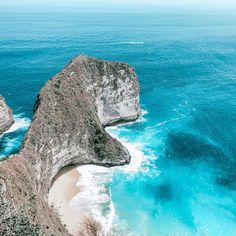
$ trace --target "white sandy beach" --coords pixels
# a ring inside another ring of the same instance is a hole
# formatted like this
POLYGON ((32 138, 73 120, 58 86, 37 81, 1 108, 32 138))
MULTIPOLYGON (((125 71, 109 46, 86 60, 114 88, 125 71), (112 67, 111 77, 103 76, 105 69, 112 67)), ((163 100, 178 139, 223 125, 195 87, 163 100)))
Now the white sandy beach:
POLYGON ((65 224, 68 231, 73 235, 77 235, 81 221, 80 215, 76 210, 71 208, 70 203, 73 197, 77 195, 78 194, 80 190, 79 189, 76 185, 79 179, 79 173, 76 167, 66 167, 59 172, 56 177, 54 183, 53 183, 49 193, 49 204, 55 208, 57 210, 61 220, 63 224, 65 224))

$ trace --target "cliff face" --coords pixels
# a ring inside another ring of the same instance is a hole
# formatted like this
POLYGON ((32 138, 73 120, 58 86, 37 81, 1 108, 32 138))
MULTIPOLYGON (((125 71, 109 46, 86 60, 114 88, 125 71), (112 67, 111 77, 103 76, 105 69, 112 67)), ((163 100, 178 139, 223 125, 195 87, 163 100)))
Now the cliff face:
POLYGON ((98 116, 100 121, 104 126, 113 125, 118 123, 130 121, 134 120, 138 117, 140 113, 139 100, 139 89, 137 83, 136 75, 133 69, 129 65, 120 63, 101 61, 86 57, 81 56, 74 60, 72 64, 79 65, 80 70, 79 72, 84 85, 83 85, 88 94, 92 97, 96 107, 98 116), (88 67, 87 65, 91 65, 88 67))
POLYGON ((0 135, 11 127, 14 122, 12 115, 12 111, 11 110, 7 105, 3 97, 1 95, 0 97, 0 135))
POLYGON ((113 124, 134 120, 140 115, 139 98, 139 89, 136 75, 131 67, 124 63, 103 61, 84 56, 79 56, 72 61, 58 74, 48 82, 38 95, 35 105, 33 121, 26 135, 19 153, 0 163, 0 205, 0 234, 10 232, 9 235, 17 234, 16 229, 31 235, 67 235, 66 231, 59 220, 56 213, 48 206, 47 201, 48 192, 53 179, 60 169, 68 165, 93 164, 107 166, 122 165, 130 162, 130 156, 126 149, 116 140, 106 133, 104 127, 113 124))

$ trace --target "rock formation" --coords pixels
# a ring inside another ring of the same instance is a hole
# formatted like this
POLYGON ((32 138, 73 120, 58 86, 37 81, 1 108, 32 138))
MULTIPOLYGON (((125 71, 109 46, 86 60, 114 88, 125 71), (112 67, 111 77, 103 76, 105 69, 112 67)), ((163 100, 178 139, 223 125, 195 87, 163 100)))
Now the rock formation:
POLYGON ((11 109, 8 107, 3 97, 1 95, 0 97, 0 135, 11 127, 14 122, 11 109))
POLYGON ((129 163, 130 156, 127 150, 116 140, 106 133, 104 127, 106 126, 134 120, 140 115, 138 82, 135 72, 128 64, 122 63, 103 61, 85 56, 79 56, 73 60, 58 74, 46 84, 37 97, 34 109, 34 115, 32 123, 25 137, 19 154, 12 156, 0 163, 0 235, 68 235, 67 231, 58 218, 57 214, 47 204, 48 192, 53 179, 60 169, 68 165, 95 164, 109 167, 129 163))

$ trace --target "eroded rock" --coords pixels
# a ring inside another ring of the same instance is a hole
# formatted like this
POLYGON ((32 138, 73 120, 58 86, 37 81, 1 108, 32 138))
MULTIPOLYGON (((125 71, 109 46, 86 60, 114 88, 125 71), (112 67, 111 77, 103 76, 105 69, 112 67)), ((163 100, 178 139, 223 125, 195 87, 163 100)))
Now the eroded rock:
POLYGON ((48 81, 37 97, 35 105, 33 121, 25 137, 19 154, 15 155, 0 163, 0 200, 2 216, 0 218, 8 219, 8 223, 17 218, 13 230, 10 224, 2 226, 0 221, 0 233, 10 231, 9 235, 16 235, 15 228, 28 235, 68 235, 67 231, 58 218, 57 214, 48 205, 47 200, 49 188, 54 177, 60 169, 68 165, 95 164, 109 167, 129 163, 131 157, 125 147, 106 132, 104 127, 110 125, 137 119, 140 114, 138 81, 134 71, 128 64, 123 63, 103 61, 85 56, 79 56, 73 60, 58 74, 48 81), (28 227, 22 227, 22 219, 25 223, 28 227), (12 209, 10 215, 8 209, 12 209))
POLYGON ((0 98, 0 135, 6 131, 13 125, 14 121, 12 114, 12 111, 8 106, 5 101, 5 100, 1 95, 0 98))

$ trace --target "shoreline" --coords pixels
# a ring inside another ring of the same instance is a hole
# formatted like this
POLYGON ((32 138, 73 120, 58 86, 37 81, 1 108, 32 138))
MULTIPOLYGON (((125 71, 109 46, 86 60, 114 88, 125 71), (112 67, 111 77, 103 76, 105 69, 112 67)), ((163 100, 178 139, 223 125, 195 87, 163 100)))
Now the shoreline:
POLYGON ((105 130, 106 125, 125 121, 131 117, 133 121, 140 116, 139 91, 138 78, 133 68, 128 63, 101 60, 84 55, 78 55, 73 59, 59 72, 46 83, 37 95, 34 105, 32 121, 23 139, 23 143, 19 149, 19 152, 1 163, 0 169, 1 175, 0 192, 4 191, 0 200, 4 201, 1 218, 4 223, 0 228, 4 232, 9 228, 14 235, 21 231, 25 236, 33 232, 42 235, 76 235, 83 230, 87 231, 96 226, 96 230, 100 230, 99 222, 107 222, 107 216, 111 216, 109 190, 109 186, 101 184, 100 175, 103 182, 107 183, 110 177, 106 167, 122 166, 130 162, 130 155, 125 147, 117 140, 111 137, 105 130), (79 169, 69 167, 65 169, 64 166, 79 165, 83 163, 100 166, 97 175, 92 175, 88 178, 88 173, 79 169), (104 171, 101 167, 106 168, 105 175, 103 176, 104 171), (24 201, 29 198, 29 205, 24 201), (15 221, 15 228, 10 224, 15 221), (86 221, 85 217, 92 217, 86 221), (34 213, 29 215, 29 210, 34 213), (37 199, 31 197, 37 195, 37 199), (88 185, 89 180, 92 185, 88 185))
POLYGON ((75 236, 90 232, 91 228, 96 228, 97 232, 102 232, 107 235, 107 232, 111 230, 111 224, 114 213, 111 208, 110 198, 107 198, 109 194, 104 188, 103 184, 108 181, 110 175, 112 170, 109 168, 96 165, 82 165, 80 166, 68 166, 59 171, 53 181, 49 192, 48 201, 50 207, 59 214, 58 216, 62 223, 71 235, 75 236), (102 205, 109 202, 109 210, 105 216, 101 216, 102 209, 102 205))
POLYGON ((74 209, 70 205, 71 200, 81 191, 77 185, 80 177, 79 171, 78 173, 77 167, 73 166, 68 166, 59 171, 59 172, 55 177, 49 192, 48 201, 49 205, 54 208, 54 210, 58 212, 59 217, 61 221, 65 226, 70 234, 75 235, 78 233, 82 218, 80 212, 74 209))
MULTIPOLYGON (((65 226, 71 235, 77 235, 86 224, 84 224, 89 219, 99 224, 104 233, 110 232, 115 212, 111 203, 110 193, 105 190, 103 185, 110 179, 113 168, 119 168, 122 172, 132 174, 137 172, 146 158, 145 154, 142 152, 139 145, 123 141, 115 132, 112 132, 112 127, 109 127, 107 131, 112 137, 120 141, 128 150, 131 156, 136 156, 136 158, 131 158, 131 162, 127 165, 110 168, 96 165, 90 165, 68 166, 59 171, 59 172, 55 177, 49 192, 49 205, 55 208, 61 221, 65 226), (103 204, 107 204, 109 210, 105 215, 101 215, 102 208, 100 208, 103 204)), ((113 128, 117 128, 114 125, 113 128)))
MULTIPOLYGON (((112 223, 115 213, 112 204, 109 202, 109 209, 110 213, 105 216, 100 215, 95 209, 102 213, 102 209, 98 209, 97 206, 102 204, 104 200, 99 198, 105 198, 111 193, 106 193, 101 187, 110 177, 113 168, 96 165, 81 165, 77 166, 68 166, 61 169, 55 177, 50 188, 48 201, 50 206, 54 208, 58 213, 60 219, 71 235, 78 235, 86 224, 86 222, 90 222, 93 224, 98 224, 100 228, 104 232, 109 232, 112 228, 112 223)), ((113 129, 119 128, 119 125, 108 127, 106 130, 111 136, 123 144, 128 150, 131 156, 136 156, 139 158, 131 158, 129 165, 117 166, 122 172, 131 174, 136 173, 146 158, 144 153, 141 150, 139 145, 123 141, 115 132, 112 132, 113 129)), ((107 201, 110 202, 111 198, 107 201)))

